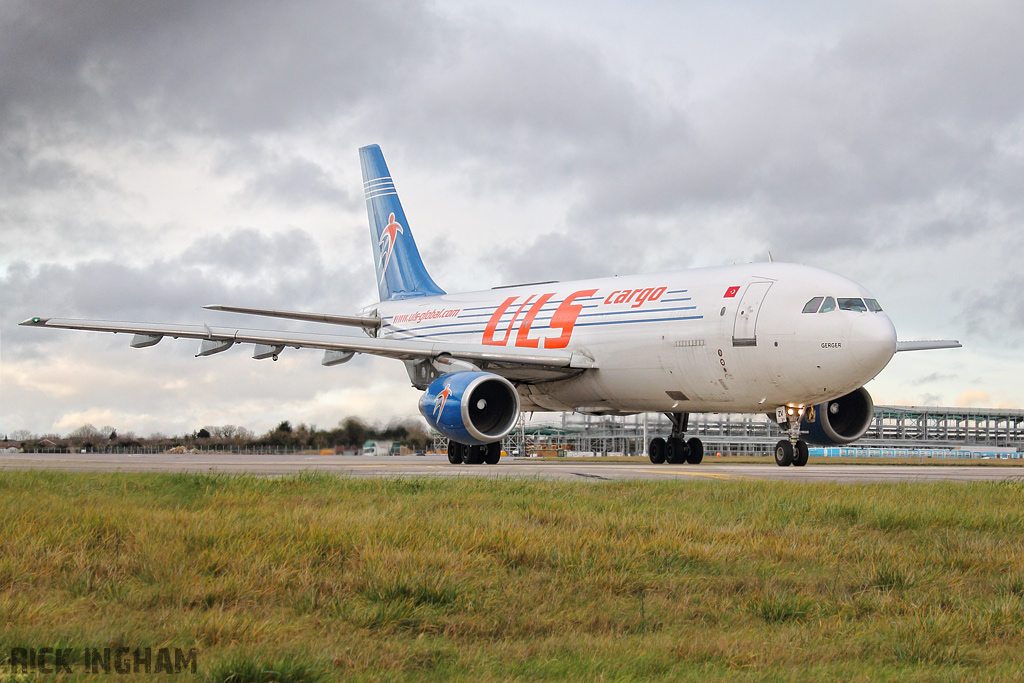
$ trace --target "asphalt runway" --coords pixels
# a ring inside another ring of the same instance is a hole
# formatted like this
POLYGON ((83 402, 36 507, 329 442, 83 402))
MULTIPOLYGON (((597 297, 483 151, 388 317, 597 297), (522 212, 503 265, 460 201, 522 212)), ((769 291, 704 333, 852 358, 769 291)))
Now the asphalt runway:
POLYGON ((654 465, 645 460, 636 462, 602 462, 592 459, 568 459, 558 462, 505 458, 497 465, 451 465, 443 455, 381 457, 320 455, 176 454, 18 454, 0 453, 0 470, 52 470, 74 472, 205 472, 246 473, 264 476, 273 476, 312 471, 328 472, 357 477, 436 476, 531 477, 542 479, 590 481, 715 479, 720 480, 785 480, 805 482, 850 482, 981 481, 1024 480, 1024 467, 879 465, 826 465, 810 464, 802 468, 777 466, 773 464, 728 464, 709 459, 699 465, 654 465))

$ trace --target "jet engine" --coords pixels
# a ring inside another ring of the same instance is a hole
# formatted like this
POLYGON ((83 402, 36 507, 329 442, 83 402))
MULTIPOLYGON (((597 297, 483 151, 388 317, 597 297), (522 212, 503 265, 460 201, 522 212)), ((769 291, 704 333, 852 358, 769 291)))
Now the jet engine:
POLYGON ((822 445, 837 445, 850 443, 862 437, 870 427, 873 415, 873 402, 868 392, 862 387, 841 397, 816 406, 806 412, 801 423, 801 429, 807 442, 822 445))
POLYGON ((429 424, 450 439, 466 445, 481 445, 499 441, 514 428, 520 412, 520 399, 517 391, 510 381, 496 374, 476 371, 443 374, 428 386, 419 403, 419 410, 429 424))

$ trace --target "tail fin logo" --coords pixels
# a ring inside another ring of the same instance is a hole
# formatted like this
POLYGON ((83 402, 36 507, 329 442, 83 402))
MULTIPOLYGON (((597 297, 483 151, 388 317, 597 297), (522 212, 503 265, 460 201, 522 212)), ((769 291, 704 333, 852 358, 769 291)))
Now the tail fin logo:
POLYGON ((445 385, 443 390, 439 392, 434 401, 434 408, 433 412, 434 420, 437 421, 443 412, 447 399, 453 393, 450 387, 450 382, 445 385))
POLYGON ((385 274, 387 269, 396 244, 398 234, 404 234, 404 228, 395 220, 395 215, 393 212, 389 214, 388 223, 381 233, 379 241, 380 253, 381 253, 380 282, 384 281, 385 274))

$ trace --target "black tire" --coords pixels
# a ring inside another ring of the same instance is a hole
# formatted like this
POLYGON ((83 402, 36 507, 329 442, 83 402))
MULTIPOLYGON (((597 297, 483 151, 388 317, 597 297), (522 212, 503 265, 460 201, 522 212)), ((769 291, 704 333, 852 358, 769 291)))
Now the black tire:
POLYGON ((687 461, 688 453, 686 443, 681 438, 675 437, 670 437, 666 442, 666 447, 665 451, 666 461, 670 464, 682 464, 687 461))
POLYGON ((793 460, 793 465, 795 466, 802 467, 806 465, 809 457, 809 450, 807 444, 802 440, 798 440, 796 444, 795 452, 793 460))
POLYGON ((658 437, 652 439, 648 448, 648 454, 650 461, 654 464, 661 464, 665 462, 666 456, 666 442, 664 438, 658 437))
POLYGON ((450 463, 455 465, 462 464, 463 460, 464 446, 460 443, 452 441, 449 441, 448 448, 448 459, 450 463))
POLYGON ((483 461, 486 450, 486 446, 468 445, 465 448, 465 453, 463 458, 464 464, 475 465, 480 465, 483 461))
POLYGON ((693 437, 687 441, 688 452, 686 460, 687 463, 693 465, 700 464, 704 455, 704 447, 702 442, 699 438, 693 437))
POLYGON ((791 465, 794 459, 794 448, 792 443, 788 440, 782 440, 777 443, 775 450, 775 460, 777 465, 783 467, 791 465))
POLYGON ((486 453, 484 459, 487 465, 495 465, 500 462, 501 452, 501 441, 486 444, 486 453))

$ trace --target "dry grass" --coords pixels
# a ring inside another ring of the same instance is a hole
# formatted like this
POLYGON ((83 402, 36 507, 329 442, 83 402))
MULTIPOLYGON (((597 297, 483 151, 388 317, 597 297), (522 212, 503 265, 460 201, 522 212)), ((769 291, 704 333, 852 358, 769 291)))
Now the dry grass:
POLYGON ((15 646, 198 647, 201 675, 208 680, 617 680, 734 678, 756 680, 959 680, 965 678, 1019 679, 1024 665, 1024 487, 1021 483, 849 485, 703 481, 574 483, 522 480, 438 479, 351 479, 315 474, 275 479, 218 475, 77 474, 18 472, 0 474, 0 655, 15 646))

